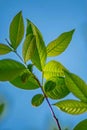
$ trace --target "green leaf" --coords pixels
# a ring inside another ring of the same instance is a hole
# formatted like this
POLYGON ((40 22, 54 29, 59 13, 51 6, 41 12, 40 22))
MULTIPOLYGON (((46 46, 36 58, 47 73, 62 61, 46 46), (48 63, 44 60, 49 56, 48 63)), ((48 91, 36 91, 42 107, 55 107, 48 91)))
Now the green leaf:
POLYGON ((22 39, 24 35, 24 24, 21 10, 13 19, 10 25, 9 33, 9 37, 11 42, 11 46, 16 50, 16 49, 19 45, 22 40, 22 39))
POLYGON ((64 71, 65 70, 67 69, 60 63, 56 61, 52 60, 53 61, 48 62, 43 69, 43 74, 46 79, 50 79, 48 78, 56 76, 63 77, 65 76, 64 71))
POLYGON ((45 83, 44 88, 45 92, 49 92, 53 90, 56 86, 56 84, 53 80, 52 82, 52 79, 50 79, 45 83))
POLYGON ((87 119, 86 119, 82 121, 77 124, 73 130, 87 130, 87 119))
POLYGON ((34 54, 35 49, 36 47, 36 43, 35 36, 31 34, 29 34, 26 38, 23 45, 22 55, 23 53, 24 62, 26 62, 30 59, 31 59, 34 54))
POLYGON ((33 72, 33 66, 35 65, 32 64, 31 64, 27 65, 27 66, 30 72, 33 72))
POLYGON ((71 114, 81 114, 85 112, 87 112, 87 103, 81 102, 82 101, 72 100, 65 100, 58 102, 54 104, 56 106, 61 110, 64 112, 71 114))
POLYGON ((49 79, 48 80, 45 84, 44 87, 45 92, 48 97, 52 99, 59 99, 63 98, 67 95, 69 94, 69 90, 67 88, 65 83, 65 79, 63 77, 59 77, 55 76, 57 77, 52 77, 49 79), (51 84, 49 83, 52 82, 51 84), (54 85, 55 85, 55 86, 54 87, 54 85), (48 88, 48 89, 47 90, 47 88, 48 88), (49 90, 49 91, 48 92, 48 90, 49 90))
POLYGON ((27 28, 26 35, 27 35, 31 34, 35 36, 36 40, 36 49, 35 47, 34 56, 33 54, 31 61, 32 59, 33 64, 40 70, 42 70, 45 64, 47 55, 46 50, 45 43, 44 42, 41 34, 37 27, 29 20, 27 20, 27 28))
POLYGON ((15 78, 19 75, 21 75, 19 74, 23 72, 21 71, 24 71, 26 69, 24 65, 14 60, 8 59, 2 59, 4 60, 0 60, 0 81, 9 81, 15 78))
POLYGON ((36 79, 32 76, 31 72, 30 72, 26 70, 27 71, 24 71, 21 75, 14 79, 15 80, 10 81, 10 83, 19 88, 27 90, 31 90, 39 88, 39 84, 36 79))
POLYGON ((70 91, 71 92, 78 98, 83 101, 86 102, 87 102, 87 87, 85 82, 78 76, 72 73, 67 72, 67 74, 65 71, 65 81, 67 86, 70 91))
POLYGON ((62 34, 56 39, 49 43, 47 47, 47 56, 56 56, 60 54, 65 51, 65 50, 68 46, 72 38, 72 36, 75 30, 70 30, 72 31, 66 32, 62 34))
POLYGON ((12 51, 10 47, 4 44, 0 43, 0 55, 3 55, 8 53, 12 51))
POLYGON ((5 105, 4 104, 0 104, 0 117, 2 113, 3 113, 5 105))
POLYGON ((33 97, 31 102, 33 106, 37 107, 41 105, 42 104, 44 100, 44 96, 42 94, 38 94, 33 97))

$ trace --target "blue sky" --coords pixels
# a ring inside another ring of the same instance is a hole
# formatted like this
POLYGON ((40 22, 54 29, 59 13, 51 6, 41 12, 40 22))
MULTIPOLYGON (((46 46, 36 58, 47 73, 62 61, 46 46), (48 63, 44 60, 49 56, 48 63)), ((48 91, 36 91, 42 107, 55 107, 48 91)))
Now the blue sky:
MULTIPOLYGON (((17 0, 0 0, 0 43, 6 43, 4 39, 9 37, 8 31, 9 33, 9 26, 12 19, 21 9, 22 11, 25 22, 25 26, 26 24, 26 18, 30 19, 40 30, 41 31, 43 36, 46 43, 47 44, 51 41, 57 37, 62 33, 73 29, 75 28, 76 30, 70 45, 69 46, 66 51, 59 56, 51 59, 54 59, 59 61, 72 72, 76 73, 78 75, 82 78, 87 82, 87 53, 87 21, 87 10, 86 8, 87 4, 87 0, 45 0, 47 1, 41 0, 21 0, 23 1, 17 0)), ((32 97, 35 93, 38 93, 38 91, 34 92, 35 91, 27 91, 19 89, 14 87, 8 83, 0 83, 0 100, 2 97, 7 106, 6 113, 0 121, 0 130, 8 129, 9 130, 37 130, 46 130, 50 124, 52 120, 51 113, 50 115, 49 109, 45 102, 41 107, 37 108, 33 108, 30 103, 30 101, 32 97)), ((71 128, 80 120, 86 118, 87 114, 84 114, 80 116, 71 116, 59 111, 54 108, 55 111, 57 116, 59 116, 60 121, 64 128, 65 127, 69 126, 71 128), (66 120, 67 117, 67 122, 66 120)), ((15 59, 15 56, 11 54, 12 55, 7 55, 2 57, 0 55, 0 59, 5 58, 9 56, 11 56, 15 59)), ((21 52, 19 47, 18 51, 21 52)), ((39 77, 41 76, 38 73, 39 77)))

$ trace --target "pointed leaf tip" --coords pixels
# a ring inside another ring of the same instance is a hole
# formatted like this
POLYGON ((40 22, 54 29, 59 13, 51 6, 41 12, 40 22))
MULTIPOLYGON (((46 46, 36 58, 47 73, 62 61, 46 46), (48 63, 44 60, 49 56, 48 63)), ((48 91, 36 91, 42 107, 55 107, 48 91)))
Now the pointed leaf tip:
POLYGON ((19 45, 21 42, 24 35, 24 23, 22 13, 22 11, 20 11, 20 12, 16 14, 16 17, 15 15, 10 25, 9 32, 9 36, 12 48, 13 47, 16 51, 16 49, 19 45))
POLYGON ((52 105, 58 106, 57 107, 64 112, 66 112, 66 113, 75 115, 85 113, 83 112, 87 112, 87 103, 81 102, 83 101, 73 100, 63 100, 59 102, 58 102, 52 105))
POLYGON ((45 64, 47 55, 45 44, 42 36, 40 31, 39 30, 31 21, 27 19, 27 23, 26 36, 30 35, 31 34, 35 36, 36 40, 35 42, 36 46, 34 53, 34 54, 31 59, 34 65, 35 65, 41 72, 45 64))
POLYGON ((47 45, 47 56, 50 56, 48 57, 52 56, 56 56, 60 54, 65 51, 68 46, 69 45, 71 40, 72 40, 72 36, 75 30, 74 28, 73 30, 70 30, 72 31, 62 33, 59 37, 52 41, 47 45))
POLYGON ((0 43, 0 55, 3 55, 11 52, 12 50, 9 46, 4 44, 0 43))

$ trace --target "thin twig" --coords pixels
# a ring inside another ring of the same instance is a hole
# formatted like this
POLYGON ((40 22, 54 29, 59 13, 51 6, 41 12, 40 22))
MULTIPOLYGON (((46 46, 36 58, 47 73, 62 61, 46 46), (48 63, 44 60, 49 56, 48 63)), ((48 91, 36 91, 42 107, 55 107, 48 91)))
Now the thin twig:
MULTIPOLYGON (((42 86, 39 81, 35 75, 33 74, 34 77, 37 81, 41 89, 46 100, 51 112, 54 119, 55 120, 59 130, 62 130, 60 126, 60 124, 58 118, 57 118, 51 105, 49 100, 48 99, 48 98, 45 93, 43 89, 43 86, 42 88, 43 82, 43 72, 42 75, 42 86)), ((17 52, 18 51, 14 51, 15 53, 24 64, 26 67, 26 65, 21 57, 17 52)))
POLYGON ((41 85, 40 87, 43 93, 49 107, 53 116, 54 120, 55 120, 59 130, 62 130, 60 126, 60 124, 58 118, 57 118, 51 105, 49 100, 48 99, 48 98, 45 93, 41 85))
POLYGON ((58 130, 62 130, 58 119, 55 114, 53 109, 48 98, 43 89, 43 86, 42 88, 43 82, 43 73, 42 76, 42 85, 40 83, 36 76, 34 76, 38 83, 42 91, 45 98, 50 109, 53 117, 56 122, 58 129, 58 130))
POLYGON ((26 62, 25 64, 22 58, 18 53, 17 50, 14 49, 11 44, 8 40, 7 38, 5 39, 8 44, 12 50, 12 52, 14 52, 24 64, 27 68, 26 62))
POLYGON ((5 38, 5 40, 8 44, 11 48, 11 45, 7 38, 5 38))
POLYGON ((20 60, 24 63, 23 59, 22 58, 15 49, 14 53, 18 56, 20 60))

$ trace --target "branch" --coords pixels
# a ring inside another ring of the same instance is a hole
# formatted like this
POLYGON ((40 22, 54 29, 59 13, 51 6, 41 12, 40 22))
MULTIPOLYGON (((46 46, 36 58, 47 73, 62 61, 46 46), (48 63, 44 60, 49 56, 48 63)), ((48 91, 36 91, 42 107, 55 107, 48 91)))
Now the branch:
POLYGON ((48 98, 45 93, 41 85, 40 87, 43 93, 49 107, 51 111, 53 117, 56 122, 57 126, 59 130, 62 130, 60 126, 60 124, 58 118, 56 116, 52 107, 49 100, 48 99, 48 98))

